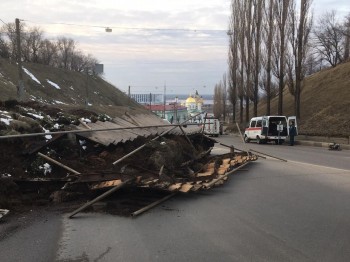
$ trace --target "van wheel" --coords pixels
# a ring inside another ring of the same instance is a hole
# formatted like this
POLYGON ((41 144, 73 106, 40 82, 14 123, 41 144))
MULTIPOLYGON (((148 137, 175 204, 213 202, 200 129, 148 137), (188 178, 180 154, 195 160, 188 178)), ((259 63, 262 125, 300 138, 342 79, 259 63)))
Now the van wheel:
POLYGON ((259 136, 257 136, 256 141, 257 139, 257 144, 261 144, 262 142, 259 136))
POLYGON ((248 143, 250 142, 250 139, 246 136, 245 135, 244 140, 247 144, 248 143))

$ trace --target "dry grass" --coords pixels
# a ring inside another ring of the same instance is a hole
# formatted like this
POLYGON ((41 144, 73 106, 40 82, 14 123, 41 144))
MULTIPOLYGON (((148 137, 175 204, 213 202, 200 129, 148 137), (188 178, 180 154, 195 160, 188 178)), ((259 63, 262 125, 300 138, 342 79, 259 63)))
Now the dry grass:
MULTIPOLYGON (((314 74, 306 78, 304 83, 304 87, 301 94, 301 118, 299 122, 299 132, 306 135, 350 137, 350 62, 339 65, 335 68, 326 69, 320 72, 314 74)), ((294 110, 294 98, 286 88, 284 91, 283 112, 286 116, 295 115, 294 110)), ((278 101, 276 97, 271 104, 271 114, 277 114, 277 106, 278 101)), ((258 109, 258 115, 264 115, 266 110, 266 103, 260 103, 258 109)))

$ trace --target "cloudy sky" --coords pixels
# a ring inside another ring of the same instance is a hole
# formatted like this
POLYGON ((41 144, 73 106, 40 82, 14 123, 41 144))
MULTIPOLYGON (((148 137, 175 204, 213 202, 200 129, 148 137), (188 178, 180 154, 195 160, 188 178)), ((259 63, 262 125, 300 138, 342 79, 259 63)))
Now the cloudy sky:
MULTIPOLYGON (((78 44, 78 48, 86 54, 91 54, 104 64, 105 79, 123 91, 127 91, 130 85, 132 93, 162 93, 165 85, 168 94, 188 94, 197 90, 202 94, 213 94, 214 85, 221 80, 227 69, 228 38, 226 34, 230 13, 230 0, 83 0, 63 0, 59 1, 53 0, 0 0, 0 19, 6 23, 14 22, 16 18, 22 19, 29 27, 38 26, 44 30, 46 39, 54 39, 58 36, 64 36, 74 39, 78 44), (112 28, 112 33, 105 32, 106 27, 112 28)), ((350 5, 348 0, 313 0, 313 9, 316 17, 324 11, 336 10, 339 16, 344 16, 350 12, 350 5)))

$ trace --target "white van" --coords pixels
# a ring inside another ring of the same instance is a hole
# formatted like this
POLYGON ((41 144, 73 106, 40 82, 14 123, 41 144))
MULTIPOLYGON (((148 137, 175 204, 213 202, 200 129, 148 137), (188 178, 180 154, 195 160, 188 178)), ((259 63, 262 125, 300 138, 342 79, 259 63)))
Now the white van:
MULTIPOLYGON (((265 143, 273 141, 277 144, 283 144, 289 134, 289 124, 294 122, 297 131, 297 124, 295 116, 288 117, 284 116, 261 116, 259 117, 253 117, 250 121, 249 126, 245 130, 244 135, 244 139, 248 144, 252 140, 256 140, 257 144, 265 143)), ((296 133, 298 134, 298 130, 296 133)))
POLYGON ((221 125, 219 119, 215 118, 213 114, 206 114, 203 119, 203 133, 210 136, 214 136, 218 137, 221 132, 221 125))

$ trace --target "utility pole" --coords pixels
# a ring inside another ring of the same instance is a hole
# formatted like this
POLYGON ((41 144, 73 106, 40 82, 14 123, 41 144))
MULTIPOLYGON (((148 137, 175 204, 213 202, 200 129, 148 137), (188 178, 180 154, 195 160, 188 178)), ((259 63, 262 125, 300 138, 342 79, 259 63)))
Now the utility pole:
POLYGON ((150 111, 152 111, 151 107, 152 103, 152 95, 151 92, 149 97, 150 101, 150 104, 149 102, 150 107, 150 111))
POLYGON ((166 113, 165 115, 166 109, 166 82, 164 85, 163 101, 163 119, 167 118, 166 117, 166 113))
POLYGON ((90 68, 86 67, 86 92, 85 107, 88 108, 89 104, 89 69, 90 68))
POLYGON ((15 20, 16 29, 16 33, 17 51, 17 57, 18 71, 18 75, 19 79, 17 89, 17 96, 19 101, 23 100, 24 92, 24 86, 22 69, 21 54, 21 49, 20 30, 20 21, 17 17, 15 20))

